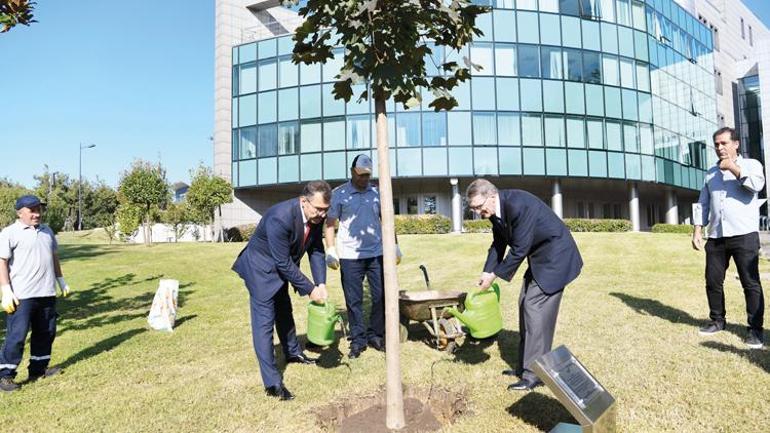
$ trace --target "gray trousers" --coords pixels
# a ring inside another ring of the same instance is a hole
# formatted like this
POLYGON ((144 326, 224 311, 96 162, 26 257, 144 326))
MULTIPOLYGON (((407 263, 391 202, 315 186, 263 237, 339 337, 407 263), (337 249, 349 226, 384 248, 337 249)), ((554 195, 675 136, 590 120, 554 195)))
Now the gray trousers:
POLYGON ((551 350, 560 303, 563 291, 550 295, 543 292, 528 270, 525 274, 519 300, 519 329, 520 333, 519 354, 517 369, 517 374, 523 379, 531 381, 540 381, 537 377, 529 368, 533 361, 551 350))

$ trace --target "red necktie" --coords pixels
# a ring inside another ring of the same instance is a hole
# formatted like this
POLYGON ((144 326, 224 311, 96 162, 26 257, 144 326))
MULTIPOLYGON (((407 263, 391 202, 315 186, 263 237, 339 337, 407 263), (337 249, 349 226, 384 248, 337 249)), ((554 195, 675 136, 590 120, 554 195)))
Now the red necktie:
POLYGON ((303 244, 304 246, 307 242, 310 232, 310 227, 311 229, 310 222, 308 222, 305 227, 303 242, 303 244))

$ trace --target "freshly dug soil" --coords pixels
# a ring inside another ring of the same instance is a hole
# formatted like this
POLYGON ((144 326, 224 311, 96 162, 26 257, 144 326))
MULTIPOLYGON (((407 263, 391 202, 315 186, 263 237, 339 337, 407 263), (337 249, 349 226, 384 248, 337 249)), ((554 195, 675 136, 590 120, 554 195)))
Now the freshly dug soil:
MULTIPOLYGON (((339 433, 387 433, 390 431, 386 426, 386 405, 382 404, 378 404, 374 406, 357 413, 343 420, 338 428, 339 433)), ((425 406, 422 402, 414 398, 409 398, 404 400, 404 411, 406 427, 398 432, 401 433, 431 432, 439 430, 442 426, 429 407, 425 406)))

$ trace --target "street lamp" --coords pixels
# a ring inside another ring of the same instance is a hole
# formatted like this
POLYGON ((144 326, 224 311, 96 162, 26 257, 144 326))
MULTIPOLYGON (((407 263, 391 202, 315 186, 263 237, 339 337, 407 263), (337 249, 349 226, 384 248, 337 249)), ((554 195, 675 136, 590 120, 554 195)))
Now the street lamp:
POLYGON ((96 147, 96 144, 89 144, 84 146, 81 141, 79 148, 79 171, 78 194, 78 215, 77 213, 78 220, 77 229, 78 231, 82 230, 82 199, 81 195, 82 183, 82 150, 96 147))

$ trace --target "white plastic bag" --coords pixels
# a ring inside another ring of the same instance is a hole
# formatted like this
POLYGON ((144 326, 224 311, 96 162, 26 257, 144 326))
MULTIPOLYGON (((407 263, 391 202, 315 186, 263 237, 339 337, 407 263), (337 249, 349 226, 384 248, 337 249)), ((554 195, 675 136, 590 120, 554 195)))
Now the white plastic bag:
POLYGON ((148 316, 148 323, 153 329, 172 332, 176 316, 178 292, 179 284, 178 280, 166 279, 161 279, 152 304, 150 312, 148 316))

